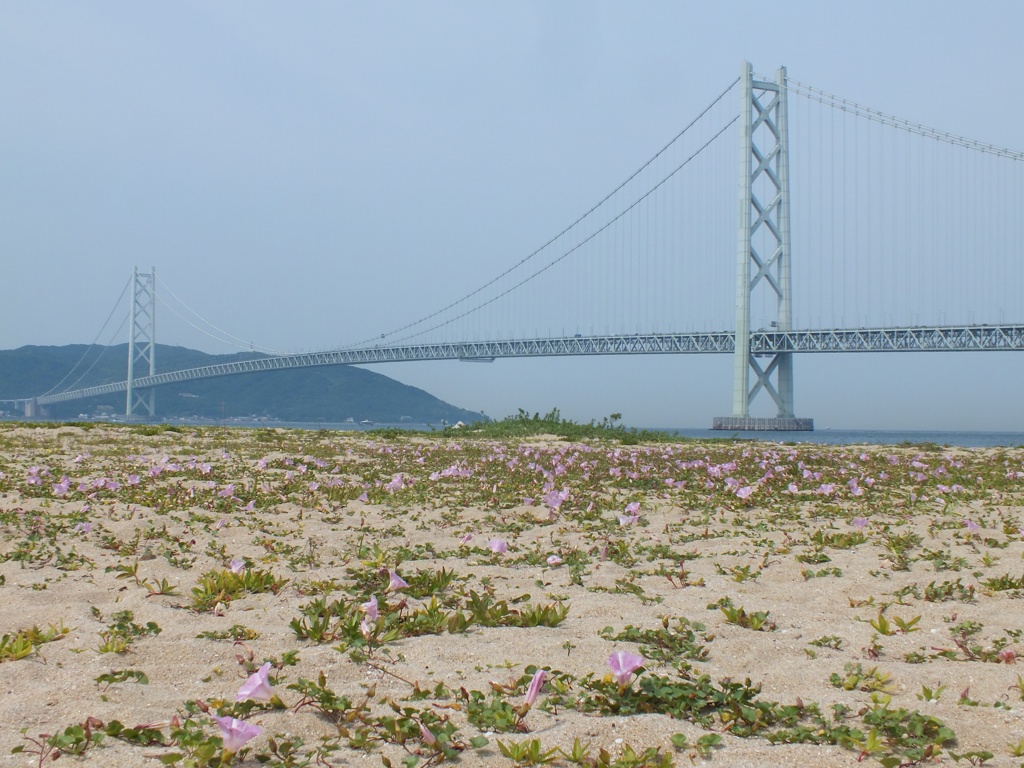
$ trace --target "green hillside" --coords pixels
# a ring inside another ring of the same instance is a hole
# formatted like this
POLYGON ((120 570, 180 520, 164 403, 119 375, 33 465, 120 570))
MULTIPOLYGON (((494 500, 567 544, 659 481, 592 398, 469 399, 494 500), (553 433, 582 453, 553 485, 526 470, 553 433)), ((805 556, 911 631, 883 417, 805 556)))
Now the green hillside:
MULTIPOLYGON (((238 375, 163 386, 156 390, 157 418, 205 418, 267 417, 283 421, 340 422, 350 419, 389 423, 408 422, 412 423, 469 422, 481 419, 481 414, 450 405, 417 388, 407 386, 375 372, 351 366, 336 366, 238 375)), ((41 395, 60 385, 57 391, 125 380, 127 364, 127 344, 108 347, 67 346, 55 347, 28 346, 0 352, 0 398, 15 399, 41 395), (74 373, 60 383, 74 367, 74 373)), ((189 349, 156 345, 157 372, 161 372, 254 358, 256 354, 212 355, 189 349)), ((55 419, 76 419, 81 414, 94 415, 105 411, 123 415, 125 408, 124 392, 47 406, 45 415, 55 419)))

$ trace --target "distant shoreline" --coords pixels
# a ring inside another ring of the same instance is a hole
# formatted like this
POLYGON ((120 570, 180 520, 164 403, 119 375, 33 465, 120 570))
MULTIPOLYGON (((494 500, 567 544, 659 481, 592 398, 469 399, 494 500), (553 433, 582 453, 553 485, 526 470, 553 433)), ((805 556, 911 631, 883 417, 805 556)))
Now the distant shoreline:
MULTIPOLYGON (((1024 432, 971 430, 879 430, 823 429, 812 432, 737 432, 733 433, 688 427, 637 427, 637 429, 661 432, 680 437, 701 440, 715 440, 730 439, 782 443, 802 443, 828 445, 864 445, 895 446, 909 444, 947 445, 968 448, 1024 447, 1024 432)), ((183 427, 233 427, 249 429, 274 428, 313 431, 363 432, 394 429, 429 433, 442 430, 451 424, 412 422, 376 422, 369 424, 342 422, 282 421, 238 418, 221 420, 189 419, 175 419, 133 422, 92 420, 83 423, 123 426, 127 424, 140 425, 149 423, 183 427)), ((3 418, 0 423, 22 424, 33 423, 67 424, 79 422, 56 419, 37 419, 31 420, 3 418)))

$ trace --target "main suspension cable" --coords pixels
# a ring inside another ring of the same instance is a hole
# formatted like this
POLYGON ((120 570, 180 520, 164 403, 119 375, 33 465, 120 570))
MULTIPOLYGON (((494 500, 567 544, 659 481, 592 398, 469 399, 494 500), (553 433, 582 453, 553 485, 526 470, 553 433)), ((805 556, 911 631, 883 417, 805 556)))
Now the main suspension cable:
POLYGON ((106 351, 110 349, 114 341, 121 332, 128 321, 129 316, 127 313, 118 327, 112 334, 106 345, 101 346, 100 353, 86 371, 83 372, 72 384, 67 387, 65 391, 69 391, 74 390, 99 362, 102 358, 106 351))
POLYGON ((1017 151, 974 140, 969 138, 934 129, 924 125, 903 119, 834 95, 795 80, 790 79, 787 83, 793 92, 836 109, 902 130, 961 147, 1018 161, 1024 161, 1024 152, 1017 151))
MULTIPOLYGON (((93 340, 79 359, 62 379, 49 390, 40 396, 44 396, 48 395, 59 389, 64 382, 72 376, 77 368, 81 365, 97 342, 113 316, 117 310, 131 282, 131 277, 126 282, 121 293, 108 316, 93 340)), ((96 362, 85 371, 83 377, 95 366, 96 362)), ((103 354, 105 347, 97 358, 97 362, 103 354)), ((82 376, 74 383, 77 384, 81 380, 82 376)), ((125 324, 122 320, 121 327, 125 324)), ((74 387, 74 384, 68 388, 74 387)))
POLYGON ((407 335, 395 341, 403 341, 421 336, 431 331, 444 327, 485 307, 516 290, 548 270, 584 246, 626 215, 666 183, 708 147, 740 118, 736 115, 698 149, 654 186, 602 226, 571 248, 547 264, 492 298, 445 321, 413 334, 407 335))
POLYGON ((219 342, 242 349, 275 355, 287 355, 291 352, 260 346, 230 334, 207 320, 182 300, 164 280, 159 279, 160 284, 179 304, 200 321, 224 337, 220 338, 204 328, 200 327, 177 312, 173 307, 158 296, 158 300, 177 317, 197 331, 219 342))
MULTIPOLYGON (((423 323, 463 303, 497 282, 531 260, 581 223, 640 174, 683 136, 730 92, 740 80, 738 76, 703 110, 683 129, 634 172, 582 215, 541 246, 498 275, 469 293, 442 308, 411 322, 375 337, 356 342, 347 346, 356 347, 400 333, 423 323)), ((476 308, 483 307, 510 292, 506 291, 476 308)), ((513 290, 534 277, 538 272, 514 286, 513 290)), ((432 330, 450 324, 451 320, 428 329, 432 330)), ((549 267, 566 256, 568 252, 547 266, 549 267)), ((423 331, 405 338, 417 336, 428 331, 423 331)), ((475 310, 470 310, 458 317, 461 317, 475 310)))

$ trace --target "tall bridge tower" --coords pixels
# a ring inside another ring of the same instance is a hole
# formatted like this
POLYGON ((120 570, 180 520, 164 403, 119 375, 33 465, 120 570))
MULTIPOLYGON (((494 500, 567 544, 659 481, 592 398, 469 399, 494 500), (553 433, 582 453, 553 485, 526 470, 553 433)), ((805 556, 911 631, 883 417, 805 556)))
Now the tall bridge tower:
POLYGON ((136 266, 133 271, 132 294, 132 303, 128 355, 126 418, 143 417, 150 419, 155 416, 155 388, 150 387, 138 391, 135 385, 135 379, 155 375, 155 330, 156 284, 155 268, 148 274, 140 274, 136 266))
POLYGON ((732 416, 714 418, 712 428, 724 430, 813 430, 813 419, 795 417, 793 383, 793 353, 788 351, 776 353, 765 366, 751 351, 751 297, 758 291, 766 291, 775 304, 776 319, 771 321, 772 330, 780 332, 792 331, 792 298, 787 95, 786 69, 779 68, 774 82, 754 79, 750 62, 743 62, 741 81, 739 200, 733 404, 732 416), (750 416, 750 404, 763 389, 777 405, 777 417, 759 418, 750 416), (756 382, 750 385, 752 371, 756 382))

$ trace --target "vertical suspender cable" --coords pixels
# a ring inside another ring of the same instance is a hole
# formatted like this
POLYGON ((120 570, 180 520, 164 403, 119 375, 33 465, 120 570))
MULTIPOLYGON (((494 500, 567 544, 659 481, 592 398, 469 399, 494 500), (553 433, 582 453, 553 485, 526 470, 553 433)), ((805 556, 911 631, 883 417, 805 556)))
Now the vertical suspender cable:
MULTIPOLYGON (((862 249, 865 254, 862 269, 858 271, 864 279, 864 311, 866 316, 872 308, 871 295, 871 288, 872 278, 879 274, 875 268, 874 226, 875 206, 874 183, 876 176, 874 172, 874 155, 872 149, 872 123, 868 120, 865 124, 865 150, 864 155, 868 170, 865 188, 866 222, 866 247, 862 249)), ((866 317, 859 325, 870 326, 870 320, 866 317)), ((857 297, 860 298, 860 290, 857 297)))
POLYGON ((830 219, 829 224, 830 239, 829 258, 829 278, 828 282, 830 291, 829 313, 830 319, 827 320, 831 327, 835 328, 835 301, 837 246, 836 213, 836 188, 838 183, 835 158, 837 150, 835 131, 835 122, 836 112, 835 108, 830 108, 830 139, 829 143, 830 179, 829 210, 830 219))

